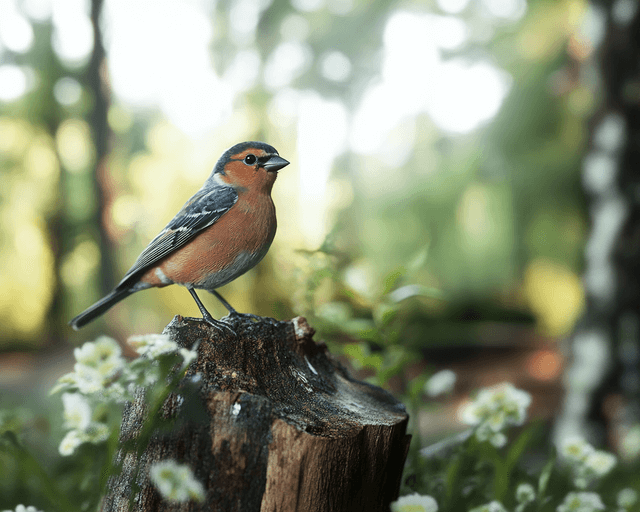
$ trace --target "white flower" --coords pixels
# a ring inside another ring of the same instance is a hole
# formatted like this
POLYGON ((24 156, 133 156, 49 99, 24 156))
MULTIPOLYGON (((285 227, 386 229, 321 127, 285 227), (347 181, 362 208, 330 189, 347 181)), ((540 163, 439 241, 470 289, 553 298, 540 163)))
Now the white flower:
POLYGON ((590 454, 592 454, 595 450, 583 437, 577 436, 576 436, 565 439, 560 445, 559 453, 563 458, 573 465, 580 464, 584 462, 590 454))
POLYGON ((182 348, 167 335, 161 334, 148 334, 144 335, 132 336, 128 339, 128 343, 141 355, 145 355, 152 359, 165 354, 179 353, 183 360, 183 368, 186 368, 197 356, 197 351, 182 348))
POLYGON ((92 412, 89 403, 86 398, 78 393, 64 393, 62 396, 64 411, 63 415, 65 420, 65 424, 67 428, 84 430, 90 424, 92 412))
POLYGON ((108 382, 120 371, 125 367, 125 361, 121 355, 121 349, 117 342, 111 338, 103 336, 98 338, 95 342, 87 342, 82 347, 74 349, 74 355, 77 361, 74 366, 75 374, 75 383, 82 394, 87 394, 94 393, 103 389, 108 382))
POLYGON ((503 383, 493 387, 482 389, 473 402, 466 404, 459 409, 459 416, 464 423, 477 426, 476 437, 481 441, 490 441, 495 447, 502 447, 506 442, 506 437, 500 432, 507 427, 513 425, 521 425, 526 418, 526 410, 531 402, 531 395, 525 391, 519 390, 509 383, 503 383))
POLYGON ((132 399, 130 393, 128 393, 126 389, 122 383, 117 381, 110 384, 102 390, 100 395, 104 400, 117 403, 124 403, 132 399))
POLYGON ((185 368, 189 366, 193 360, 197 359, 198 354, 197 351, 193 350, 189 350, 185 348, 180 348, 179 353, 183 359, 183 368, 185 368))
POLYGON ((160 334, 149 334, 145 335, 130 336, 127 341, 138 354, 147 356, 153 358, 163 354, 168 354, 177 352, 179 348, 178 344, 171 340, 171 339, 168 335, 160 334))
POLYGON ((601 478, 610 472, 613 468, 617 461, 614 455, 604 451, 597 450, 582 437, 576 436, 564 440, 560 445, 559 452, 562 458, 568 462, 571 467, 573 474, 573 482, 576 487, 583 489, 595 480, 601 478))
POLYGON ((501 448, 506 444, 507 440, 506 436, 501 432, 495 432, 491 426, 488 422, 484 422, 479 425, 476 429, 475 435, 479 442, 489 442, 497 448, 501 448))
POLYGON ((104 389, 106 382, 105 376, 101 374, 98 370, 90 367, 76 364, 75 368, 76 384, 80 392, 84 394, 91 394, 96 393, 104 389))
POLYGON ((505 446, 507 442, 507 438, 505 434, 504 434, 500 432, 493 434, 489 440, 489 441, 494 447, 499 448, 505 446))
POLYGON ((424 385, 424 390, 427 395, 431 397, 435 397, 443 394, 447 394, 453 391, 457 377, 454 371, 448 370, 441 370, 430 377, 424 385))
POLYGON ((92 443, 96 444, 107 440, 110 434, 110 430, 106 424, 98 422, 90 422, 81 428, 74 428, 67 433, 61 442, 58 449, 60 454, 64 456, 68 456, 72 454, 78 446, 84 443, 92 443))
POLYGON ((584 462, 584 466, 587 472, 592 474, 597 477, 602 477, 609 473, 617 463, 616 456, 604 451, 594 451, 585 458, 584 462))
POLYGON ((633 425, 622 437, 620 451, 621 457, 629 461, 637 459, 640 455, 640 425, 633 425))
POLYGON ((638 498, 638 493, 634 490, 630 488, 624 488, 618 493, 617 498, 617 502, 618 506, 627 509, 633 506, 637 502, 638 498))
POLYGON ((174 502, 186 502, 192 499, 196 501, 204 501, 205 493, 203 486, 194 476, 191 470, 188 466, 179 464, 172 460, 166 460, 152 464, 150 471, 150 479, 164 498, 174 502))
POLYGON ((107 425, 103 423, 97 422, 93 422, 83 431, 84 435, 85 441, 96 444, 105 441, 109 438, 110 431, 107 425))
POLYGON ((596 493, 588 492, 577 492, 579 493, 572 492, 566 496, 562 504, 557 507, 557 512, 594 512, 598 510, 604 510, 605 507, 601 500, 600 496, 596 493))
POLYGON ((437 512, 438 506, 434 498, 428 495, 420 495, 417 493, 404 496, 399 498, 398 500, 391 503, 391 512, 437 512))
POLYGON ((491 502, 473 509, 469 512, 507 512, 504 506, 498 501, 493 501, 491 502))
POLYGON ((71 372, 66 374, 59 378, 55 386, 51 389, 50 394, 51 395, 63 390, 75 387, 77 387, 76 378, 76 374, 73 372, 71 372))
POLYGON ((518 487, 516 491, 516 499, 518 503, 525 504, 534 501, 536 496, 535 489, 531 484, 527 483, 521 483, 518 487))
POLYGON ((101 369, 102 373, 108 374, 110 370, 114 370, 122 366, 124 362, 121 357, 121 349, 118 343, 114 340, 106 336, 101 336, 93 342, 85 342, 82 347, 74 349, 74 355, 78 364, 101 369))
POLYGON ((68 432, 67 433, 61 442, 58 449, 60 454, 63 456, 68 456, 72 454, 78 446, 85 442, 85 437, 83 431, 75 429, 68 432))
POLYGON ((464 408, 462 412, 462 418, 465 423, 472 425, 476 425, 491 418, 493 425, 502 423, 512 425, 521 425, 526 418, 526 410, 531 402, 531 395, 524 391, 516 389, 511 383, 503 383, 493 387, 482 389, 478 394, 475 400, 464 408))
MULTIPOLYGON (((16 506, 15 511, 16 512, 42 512, 37 509, 33 506, 25 506, 21 504, 20 504, 16 506)), ((10 510, 6 510, 2 512, 15 512, 11 510, 10 510)))

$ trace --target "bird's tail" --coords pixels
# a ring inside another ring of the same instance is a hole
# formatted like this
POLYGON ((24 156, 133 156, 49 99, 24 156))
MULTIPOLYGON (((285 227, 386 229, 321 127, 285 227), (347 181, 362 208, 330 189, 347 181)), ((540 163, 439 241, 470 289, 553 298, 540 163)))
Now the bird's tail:
POLYGON ((78 330, 85 325, 104 313, 118 302, 129 296, 136 291, 129 288, 119 289, 117 288, 74 318, 68 324, 72 326, 74 330, 78 330))

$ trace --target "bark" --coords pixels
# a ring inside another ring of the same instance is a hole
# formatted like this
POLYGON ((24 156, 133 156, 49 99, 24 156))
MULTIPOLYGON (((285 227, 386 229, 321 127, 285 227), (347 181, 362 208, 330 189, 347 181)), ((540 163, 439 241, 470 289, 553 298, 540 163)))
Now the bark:
POLYGON ((561 439, 569 435, 582 434, 598 445, 607 442, 612 447, 621 442, 625 432, 640 420, 640 207, 638 192, 640 180, 640 100, 640 11, 636 3, 594 0, 590 3, 596 20, 602 20, 604 36, 592 59, 584 63, 581 75, 599 77, 599 89, 595 93, 601 100, 601 105, 591 122, 589 148, 581 171, 588 202, 592 226, 586 249, 584 280, 586 295, 585 315, 570 339, 572 362, 566 374, 566 402, 556 424, 556 438, 561 439))
MULTIPOLYGON (((189 370, 184 382, 199 381, 196 403, 200 409, 200 415, 184 394, 174 394, 164 403, 163 416, 180 420, 170 432, 157 432, 139 460, 133 451, 120 453, 124 471, 111 480, 108 494, 103 501, 103 512, 128 510, 130 495, 134 494, 132 510, 141 511, 349 511, 388 511, 389 503, 397 497, 410 438, 406 433, 407 415, 404 406, 382 389, 353 379, 328 351, 325 344, 313 342, 313 330, 301 316, 285 323, 263 318, 258 322, 242 319, 235 324, 236 336, 217 332, 205 323, 176 316, 164 331, 182 346, 190 347, 199 340, 198 357, 189 370), (206 488, 205 503, 172 504, 163 500, 148 479, 148 467, 152 462, 171 458, 188 464, 206 488)), ((142 394, 124 413, 120 442, 135 441, 145 417, 145 407, 142 394)))

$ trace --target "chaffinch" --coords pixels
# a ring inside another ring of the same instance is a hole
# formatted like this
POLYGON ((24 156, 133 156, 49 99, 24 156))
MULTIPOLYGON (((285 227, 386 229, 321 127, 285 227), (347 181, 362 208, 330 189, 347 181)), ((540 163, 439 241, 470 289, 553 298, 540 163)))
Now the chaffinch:
POLYGON ((104 313, 119 301, 140 290, 177 284, 185 286, 192 295, 206 322, 218 329, 230 329, 225 323, 214 319, 201 302, 195 290, 204 289, 215 295, 228 310, 231 316, 242 316, 215 290, 240 276, 259 263, 268 251, 276 233, 276 214, 271 192, 279 170, 289 164, 272 146, 261 142, 250 141, 237 144, 223 153, 202 188, 191 197, 177 214, 143 251, 118 285, 106 296, 70 321, 70 325, 77 330, 104 313))

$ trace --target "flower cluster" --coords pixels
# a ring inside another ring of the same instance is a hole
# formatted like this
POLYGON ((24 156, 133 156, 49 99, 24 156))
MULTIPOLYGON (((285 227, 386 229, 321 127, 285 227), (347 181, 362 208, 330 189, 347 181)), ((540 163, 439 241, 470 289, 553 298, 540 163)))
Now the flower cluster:
POLYGON ((15 511, 11 510, 5 510, 2 512, 42 512, 38 510, 33 506, 25 506, 21 504, 20 504, 16 506, 15 511))
POLYGON ((624 512, 632 507, 638 500, 638 493, 634 490, 630 488, 623 488, 617 495, 617 504, 619 508, 617 512, 624 512))
POLYGON ((51 393, 62 392, 65 426, 68 430, 59 447, 59 452, 63 455, 71 455, 80 444, 87 443, 99 443, 108 439, 111 430, 105 421, 104 406, 110 403, 120 404, 133 399, 133 390, 135 386, 150 386, 160 381, 176 362, 176 355, 182 359, 181 370, 185 370, 197 355, 196 351, 181 348, 166 335, 134 336, 129 343, 141 356, 128 362, 124 358, 120 347, 116 341, 108 337, 103 336, 74 350, 75 360, 74 371, 61 377, 51 393))
POLYGON ((197 480, 188 466, 179 464, 171 459, 151 464, 149 475, 152 482, 164 498, 174 502, 186 502, 190 500, 194 500, 200 502, 204 501, 205 496, 205 492, 201 483, 197 480))
POLYGON ((180 347, 166 335, 160 334, 149 334, 147 335, 132 336, 128 339, 128 343, 138 354, 153 358, 157 358, 163 355, 179 353, 183 360, 183 367, 187 367, 197 356, 196 350, 190 350, 180 347))
POLYGON ((473 402, 462 407, 459 414, 464 423, 475 426, 475 436, 480 442, 488 441, 497 448, 506 445, 506 437, 503 430, 512 425, 522 425, 526 418, 526 411, 531 402, 531 395, 524 391, 517 389, 511 384, 505 382, 490 388, 485 388, 480 391, 473 402))
POLYGON ((559 452, 562 458, 570 465, 573 475, 574 485, 581 489, 585 489, 592 483, 607 475, 613 468, 616 464, 616 457, 608 452, 597 450, 582 437, 573 437, 565 440, 561 445, 559 452))
POLYGON ((53 392, 66 387, 76 388, 78 392, 86 395, 97 393, 105 394, 111 392, 110 388, 124 368, 126 361, 122 356, 121 349, 116 341, 106 336, 102 336, 93 342, 87 342, 81 347, 74 349, 74 356, 76 360, 74 371, 65 375, 59 379, 59 383, 53 392))
POLYGON ((620 445, 620 456, 625 460, 630 461, 634 461, 640 458, 640 424, 636 424, 623 433, 620 445))
POLYGON ((59 452, 64 456, 71 455, 78 446, 86 442, 93 443, 99 443, 107 440, 110 434, 108 425, 99 421, 95 417, 90 404, 86 397, 78 393, 64 393, 62 396, 64 411, 65 427, 70 429, 64 437, 59 446, 59 452))
POLYGON ((507 512, 506 508, 502 504, 501 502, 495 500, 491 502, 480 506, 470 510, 470 512, 507 512))
POLYGON ((568 494, 567 495, 562 504, 559 505, 556 510, 558 512, 594 512, 606 509, 600 497, 597 493, 589 492, 573 492, 568 494))
POLYGON ((531 484, 527 483, 522 483, 517 487, 516 494, 516 501, 519 502, 515 512, 520 512, 525 509, 527 505, 535 500, 536 496, 536 492, 534 488, 531 484))
POLYGON ((428 396, 433 398, 442 395, 450 393, 453 391, 457 378, 456 374, 451 370, 441 370, 430 377, 424 385, 424 391, 428 396))
POLYGON ((438 505, 434 498, 428 495, 421 495, 417 493, 404 496, 393 502, 390 505, 391 512, 438 512, 438 505))

